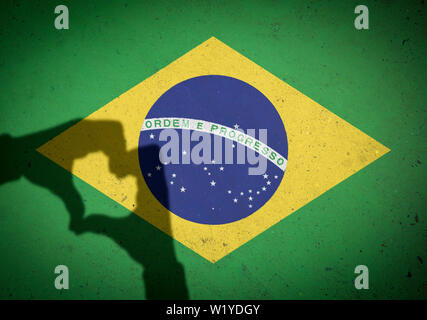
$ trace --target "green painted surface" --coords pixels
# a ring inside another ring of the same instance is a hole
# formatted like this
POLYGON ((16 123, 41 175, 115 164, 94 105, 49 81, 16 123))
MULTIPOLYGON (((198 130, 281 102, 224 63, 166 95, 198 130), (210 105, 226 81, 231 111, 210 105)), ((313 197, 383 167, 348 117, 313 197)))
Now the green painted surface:
MULTIPOLYGON (((423 1, 364 1, 370 10, 370 31, 358 31, 353 27, 355 1, 191 1, 102 1, 93 2, 81 1, 6 1, 1 4, 0 49, 0 79, 2 86, 0 97, 0 134, 23 137, 88 115, 210 37, 216 37, 391 149, 389 153, 213 265, 140 219, 135 219, 135 226, 152 245, 151 257, 158 260, 159 269, 167 270, 167 258, 161 255, 162 248, 173 242, 178 259, 184 266, 189 294, 191 299, 284 299, 427 298, 426 183, 426 63, 425 52, 426 6, 423 1), (57 4, 67 4, 70 11, 70 30, 60 32, 53 27, 54 9, 57 4), (370 290, 357 291, 354 287, 354 267, 360 264, 368 265, 370 272, 370 290)), ((69 230, 69 215, 60 197, 25 178, 0 185, 0 298, 70 299, 145 298, 142 267, 129 256, 125 250, 107 237, 95 234, 76 235, 69 230), (70 269, 70 290, 61 292, 54 288, 54 266, 65 263, 70 269)), ((14 155, 18 173, 34 177, 42 184, 47 181, 60 187, 69 177, 67 172, 33 150, 60 132, 60 130, 21 140, 23 149, 1 146, 2 168, 15 150, 25 150, 14 155)), ((101 213, 114 217, 126 216, 128 211, 81 180, 74 178, 74 184, 84 201, 86 214, 101 213)), ((159 279, 159 287, 170 285, 159 279)), ((1 172, 3 178, 12 172, 1 172)))

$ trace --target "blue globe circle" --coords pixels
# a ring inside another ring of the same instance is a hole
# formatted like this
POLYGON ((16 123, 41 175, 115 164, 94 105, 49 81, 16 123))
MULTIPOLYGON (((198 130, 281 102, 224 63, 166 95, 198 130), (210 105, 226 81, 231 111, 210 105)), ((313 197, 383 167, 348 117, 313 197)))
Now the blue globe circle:
MULTIPOLYGON (((203 134, 209 141, 200 153, 202 139, 196 130, 178 129, 164 141, 160 140, 162 130, 173 129, 154 129, 141 131, 139 141, 139 161, 143 177, 148 187, 159 202, 177 216, 196 223, 214 225, 234 222, 247 217, 257 211, 273 196, 284 176, 284 171, 264 156, 224 137, 207 133, 203 134), (180 163, 176 164, 165 164, 160 161, 159 153, 172 139, 178 140, 178 147, 168 151, 179 154, 180 163), (220 159, 199 164, 194 163, 195 156, 210 156, 210 160, 220 159), (243 151, 245 156, 239 160, 237 153, 243 151), (184 159, 190 159, 189 163, 185 163, 184 159)), ((253 135, 287 159, 288 155, 288 145, 286 131, 281 118, 274 106, 260 91, 245 82, 231 77, 216 75, 208 75, 188 79, 174 86, 167 91, 154 103, 145 119, 158 118, 189 118, 212 122, 253 135), (267 141, 261 140, 261 132, 266 132, 267 141)))

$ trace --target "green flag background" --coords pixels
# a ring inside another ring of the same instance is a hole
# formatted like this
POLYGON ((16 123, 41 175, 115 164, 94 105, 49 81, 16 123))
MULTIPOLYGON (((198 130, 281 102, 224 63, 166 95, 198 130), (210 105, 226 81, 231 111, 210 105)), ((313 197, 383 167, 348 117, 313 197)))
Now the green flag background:
MULTIPOLYGON (((222 41, 391 149, 389 153, 213 265, 135 215, 135 225, 152 244, 152 256, 160 269, 167 270, 167 259, 162 257, 162 248, 172 241, 178 258, 184 267, 189 294, 192 299, 351 299, 426 298, 426 137, 426 10, 424 1, 363 1, 370 11, 370 29, 361 31, 354 29, 354 8, 360 1, 21 1, 2 1, 1 6, 0 53, 1 107, 0 133, 22 138, 20 144, 7 145, 1 150, 2 168, 9 160, 17 164, 19 173, 31 176, 39 182, 19 179, 3 184, 3 178, 16 172, 2 172, 0 191, 0 298, 5 299, 137 299, 145 297, 141 266, 108 237, 92 233, 77 235, 69 230, 69 215, 60 197, 62 181, 66 181, 70 174, 34 150, 71 125, 68 121, 85 117, 212 36, 222 41), (59 291, 54 288, 54 267, 60 264, 68 265, 70 272, 70 289, 59 291), (61 3, 67 5, 70 13, 70 30, 54 29, 54 8, 61 3), (369 266, 370 290, 354 289, 354 268, 360 264, 369 266), (53 178, 58 187, 55 194, 41 185, 53 178), (64 127, 51 131, 42 131, 65 123, 64 127)), ((77 177, 73 183, 84 201, 86 214, 101 213, 119 217, 130 212, 77 177)))

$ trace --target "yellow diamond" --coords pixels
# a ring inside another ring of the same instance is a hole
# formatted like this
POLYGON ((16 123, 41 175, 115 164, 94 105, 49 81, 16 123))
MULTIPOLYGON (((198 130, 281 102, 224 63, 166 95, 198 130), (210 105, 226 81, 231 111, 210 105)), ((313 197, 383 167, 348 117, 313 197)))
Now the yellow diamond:
POLYGON ((215 262, 311 201, 389 151, 390 150, 309 98, 218 40, 212 37, 153 75, 39 148, 38 151, 89 184, 208 260, 215 262), (158 213, 165 210, 149 191, 140 171, 137 152, 115 152, 114 147, 118 148, 121 137, 125 138, 127 150, 137 150, 141 125, 150 108, 163 93, 180 82, 200 75, 222 75, 240 79, 261 91, 274 105, 283 120, 288 135, 289 157, 284 179, 272 198, 260 209, 246 218, 232 223, 221 225, 204 225, 185 220, 169 212, 168 218, 158 213), (120 166, 132 174, 120 179, 111 170, 109 156, 127 154, 120 158, 120 166), (88 155, 80 158, 78 150, 94 150, 88 155), (103 130, 103 123, 110 123, 109 130, 103 130), (142 196, 144 205, 135 205, 142 196))

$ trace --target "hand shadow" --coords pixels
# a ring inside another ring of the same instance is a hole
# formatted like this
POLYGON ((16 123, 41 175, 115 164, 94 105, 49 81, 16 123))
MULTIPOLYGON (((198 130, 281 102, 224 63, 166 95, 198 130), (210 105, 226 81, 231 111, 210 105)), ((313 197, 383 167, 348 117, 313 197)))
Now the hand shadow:
MULTIPOLYGON (((27 178, 30 182, 48 189, 63 201, 70 215, 70 229, 77 234, 89 232, 105 235, 113 240, 121 247, 137 262, 144 268, 143 277, 147 299, 189 299, 183 266, 178 262, 175 253, 172 238, 164 234, 147 222, 133 213, 129 213, 126 217, 116 218, 101 214, 92 214, 84 219, 84 204, 72 181, 73 175, 48 161, 37 153, 35 149, 74 124, 79 120, 75 120, 47 130, 17 138, 6 135, 0 135, 0 147, 7 152, 5 156, 0 157, 1 174, 0 179, 0 185, 23 177, 27 178)), ((125 156, 137 156, 138 150, 127 151, 122 126, 118 121, 96 121, 84 120, 79 123, 79 130, 84 133, 85 139, 73 143, 70 160, 65 163, 64 167, 70 170, 75 160, 84 157, 90 153, 101 151, 108 156, 110 170, 119 177, 141 174, 139 168, 130 170, 122 165, 120 160, 125 156), (101 132, 102 139, 99 138, 101 132)), ((161 205, 161 210, 144 206, 147 195, 140 176, 138 180, 137 208, 142 208, 146 211, 156 210, 150 214, 158 215, 164 231, 171 234, 170 217, 169 211, 161 205)), ((159 156, 159 146, 152 145, 145 148, 143 154, 152 159, 159 156)), ((165 177, 160 175, 158 182, 164 199, 168 199, 168 191, 165 177)))
MULTIPOLYGON (((104 235, 112 239, 127 251, 130 256, 144 267, 143 279, 145 283, 147 299, 188 299, 188 294, 185 281, 184 269, 180 263, 176 259, 172 240, 167 236, 164 237, 163 243, 159 244, 159 239, 154 234, 160 232, 153 228, 142 232, 141 228, 141 224, 145 223, 141 218, 131 212, 128 216, 121 218, 115 218, 100 214, 91 214, 86 218, 82 220, 78 227, 80 232, 91 232, 104 235)), ((137 153, 141 150, 144 155, 143 161, 148 161, 153 163, 158 162, 160 148, 156 145, 150 145, 140 150, 136 149, 128 152, 128 157, 132 153, 137 153)), ((166 231, 171 233, 170 220, 170 214, 168 210, 162 206, 161 209, 155 209, 150 213, 158 216, 157 222, 161 225, 166 227, 166 231)), ((168 200, 168 191, 165 177, 163 171, 157 175, 157 188, 162 191, 161 197, 168 200)), ((142 185, 142 179, 137 179, 138 183, 138 191, 136 203, 136 211, 139 206, 144 207, 145 199, 148 195, 142 190, 147 190, 142 185)), ((123 170, 120 165, 116 165, 110 162, 110 166, 119 177, 123 177, 128 174, 122 171, 118 174, 118 170, 123 170)), ((120 157, 114 156, 118 161, 120 157)), ((132 157, 139 156, 137 154, 132 157)))

